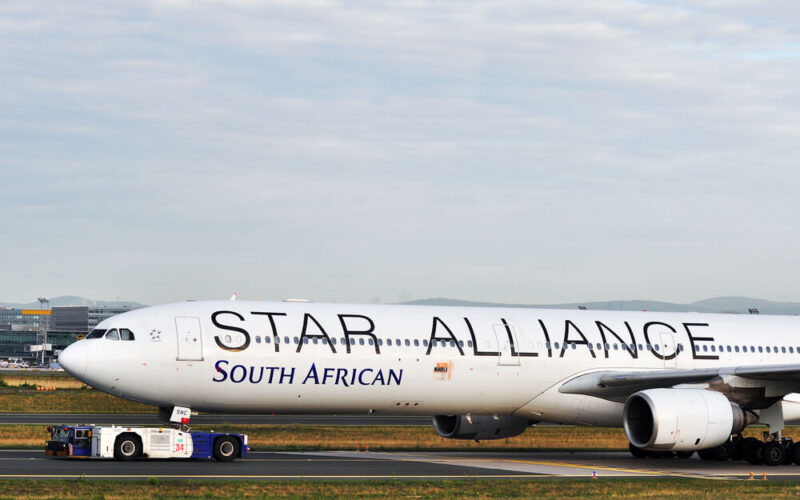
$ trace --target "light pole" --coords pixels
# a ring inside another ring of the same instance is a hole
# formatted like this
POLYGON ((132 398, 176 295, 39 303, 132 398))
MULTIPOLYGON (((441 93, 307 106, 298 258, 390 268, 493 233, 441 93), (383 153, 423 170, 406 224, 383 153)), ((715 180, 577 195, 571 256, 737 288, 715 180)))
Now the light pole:
POLYGON ((38 300, 40 303, 40 311, 42 311, 40 314, 40 328, 42 332, 41 338, 42 336, 41 349, 42 349, 41 364, 44 365, 45 363, 46 352, 47 336, 47 326, 49 326, 49 320, 46 327, 44 319, 46 315, 42 312, 46 309, 44 309, 44 304, 47 304, 49 309, 49 300, 44 297, 39 297, 38 300))

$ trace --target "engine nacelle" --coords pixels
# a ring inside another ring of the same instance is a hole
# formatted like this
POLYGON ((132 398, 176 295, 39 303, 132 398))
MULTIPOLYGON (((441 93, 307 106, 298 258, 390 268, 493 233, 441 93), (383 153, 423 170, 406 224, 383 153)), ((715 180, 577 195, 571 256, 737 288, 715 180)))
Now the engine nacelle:
POLYGON ((626 435, 632 444, 639 448, 650 450, 690 451, 715 447, 727 441, 731 434, 740 432, 747 425, 752 422, 752 416, 737 405, 730 402, 723 394, 707 390, 691 389, 651 389, 635 393, 627 399, 624 409, 624 427, 626 435))
POLYGON ((457 415, 439 415, 433 417, 433 422, 436 432, 442 437, 454 439, 486 440, 499 439, 516 436, 524 432, 531 422, 528 418, 508 416, 477 415, 473 416, 457 415))

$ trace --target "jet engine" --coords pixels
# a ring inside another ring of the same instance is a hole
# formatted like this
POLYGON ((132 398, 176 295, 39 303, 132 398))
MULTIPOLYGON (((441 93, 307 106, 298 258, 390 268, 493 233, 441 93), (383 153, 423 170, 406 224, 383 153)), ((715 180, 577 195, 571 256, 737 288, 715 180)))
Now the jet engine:
POLYGON ((628 398, 625 404, 623 416, 625 433, 631 443, 638 448, 650 450, 689 451, 710 448, 723 444, 734 433, 738 433, 749 424, 754 422, 754 416, 728 400, 723 394, 707 390, 691 389, 650 389, 635 393, 628 398))
POLYGON ((436 432, 442 437, 454 439, 488 440, 499 439, 516 436, 524 432, 531 422, 528 418, 508 416, 477 415, 473 416, 465 415, 439 415, 433 417, 433 422, 436 432))

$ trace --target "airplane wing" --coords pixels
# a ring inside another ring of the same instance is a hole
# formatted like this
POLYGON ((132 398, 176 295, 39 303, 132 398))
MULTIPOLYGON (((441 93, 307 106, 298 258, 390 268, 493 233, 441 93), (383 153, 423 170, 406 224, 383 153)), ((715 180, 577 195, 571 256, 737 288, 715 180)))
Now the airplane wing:
POLYGON ((667 388, 682 384, 700 384, 705 383, 724 393, 733 401, 746 402, 749 407, 756 408, 768 406, 777 399, 789 393, 800 391, 800 364, 766 366, 749 366, 697 369, 631 370, 610 370, 587 373, 570 379, 558 388, 560 393, 594 396, 613 401, 623 401, 633 393, 643 390, 655 388, 667 388))

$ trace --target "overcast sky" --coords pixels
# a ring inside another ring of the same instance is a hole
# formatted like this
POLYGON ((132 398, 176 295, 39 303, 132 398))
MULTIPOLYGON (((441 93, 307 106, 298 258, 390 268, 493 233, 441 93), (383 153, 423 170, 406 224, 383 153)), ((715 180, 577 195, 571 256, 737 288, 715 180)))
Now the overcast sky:
POLYGON ((301 298, 344 302, 399 301, 432 296, 524 304, 633 298, 690 301, 721 295, 745 295, 780 300, 800 300, 800 167, 800 33, 797 1, 463 1, 400 2, 256 1, 47 2, 4 0, 0 5, 0 300, 28 302, 38 296, 74 295, 155 303, 197 298, 301 298))

